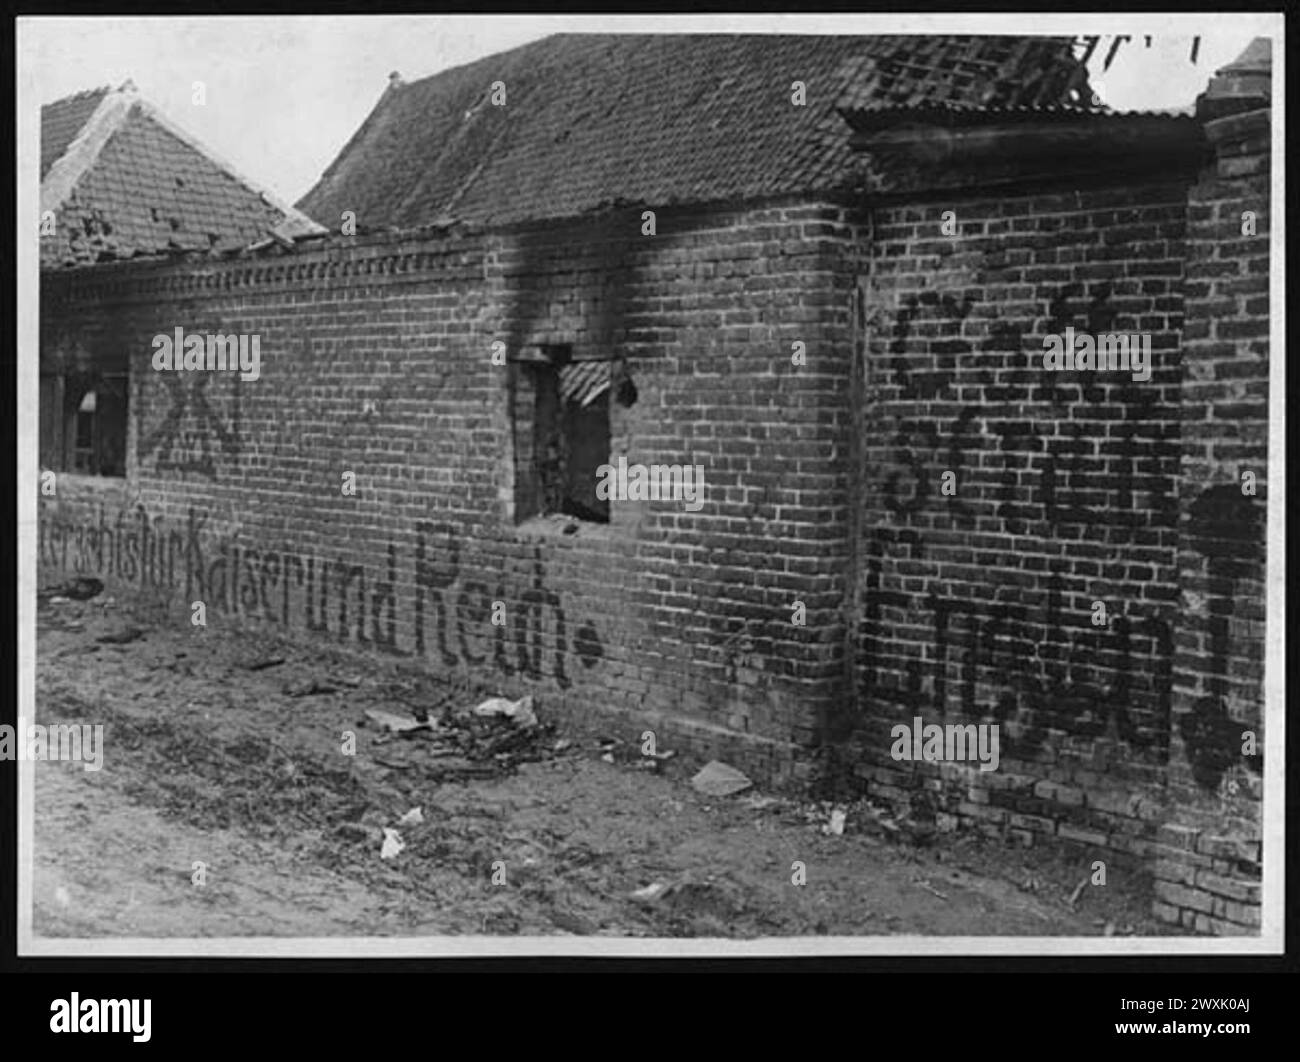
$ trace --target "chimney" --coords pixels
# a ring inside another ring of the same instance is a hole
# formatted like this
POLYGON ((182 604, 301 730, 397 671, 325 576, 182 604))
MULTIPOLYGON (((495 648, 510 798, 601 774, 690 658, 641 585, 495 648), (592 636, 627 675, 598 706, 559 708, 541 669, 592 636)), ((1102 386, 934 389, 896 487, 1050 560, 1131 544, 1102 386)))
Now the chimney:
POLYGON ((1271 101, 1271 39, 1261 37, 1254 40, 1234 62, 1218 70, 1196 102, 1196 113, 1203 126, 1207 138, 1216 151, 1220 176, 1241 176, 1258 171, 1267 172, 1270 145, 1271 101))

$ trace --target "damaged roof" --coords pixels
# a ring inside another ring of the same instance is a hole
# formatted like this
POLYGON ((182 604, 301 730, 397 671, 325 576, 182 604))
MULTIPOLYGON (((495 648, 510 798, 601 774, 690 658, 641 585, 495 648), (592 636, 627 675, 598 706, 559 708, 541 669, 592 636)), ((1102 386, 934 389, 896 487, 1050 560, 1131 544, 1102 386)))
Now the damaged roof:
POLYGON ((987 111, 1062 110, 1093 110, 1085 63, 1073 57, 1071 38, 1016 37, 907 37, 908 44, 884 55, 866 55, 855 58, 844 70, 847 85, 836 106, 842 113, 959 108, 987 111))
POLYGON ((69 146, 94 113, 110 90, 106 86, 98 89, 81 92, 57 101, 42 108, 41 125, 41 178, 43 182, 53 163, 67 152, 69 146))
POLYGON ((237 173, 145 101, 129 81, 116 90, 103 88, 71 96, 41 108, 41 210, 54 212, 54 232, 41 234, 41 268, 53 268, 180 251, 223 251, 241 248, 273 232, 288 239, 324 231, 307 217, 237 173))
POLYGON ((395 76, 373 111, 317 184, 297 205, 324 224, 336 225, 343 211, 355 211, 359 229, 414 228, 456 221, 505 224, 572 216, 620 204, 659 206, 847 189, 861 184, 862 159, 855 157, 841 110, 961 103, 988 109, 1033 106, 1090 106, 1086 67, 1073 56, 1070 38, 726 35, 563 35, 546 38, 406 85, 395 76), (497 81, 505 87, 505 106, 494 106, 489 98, 497 81), (805 84, 806 107, 792 104, 795 81, 805 84))

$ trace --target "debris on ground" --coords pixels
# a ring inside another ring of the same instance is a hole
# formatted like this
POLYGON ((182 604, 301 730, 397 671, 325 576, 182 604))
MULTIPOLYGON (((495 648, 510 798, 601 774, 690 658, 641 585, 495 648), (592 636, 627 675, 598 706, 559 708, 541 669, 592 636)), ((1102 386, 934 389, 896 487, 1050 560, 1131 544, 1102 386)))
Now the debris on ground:
POLYGON ((949 901, 948 895, 935 888, 926 880, 918 880, 916 883, 922 888, 944 901, 949 901))
POLYGON ((104 584, 101 580, 91 577, 77 577, 70 581, 38 592, 38 598, 57 599, 84 601, 92 599, 102 593, 104 589, 104 584))
MULTIPOLYGON (((424 722, 435 716, 449 717, 453 714, 451 710, 453 705, 462 701, 463 697, 458 685, 436 692, 428 691, 412 681, 382 683, 375 689, 375 693, 388 701, 401 705, 419 722, 424 722)), ((352 675, 330 680, 351 688, 360 688, 364 682, 360 676, 352 675)))
POLYGON ((604 762, 632 768, 636 770, 659 772, 665 764, 677 755, 674 750, 647 751, 642 744, 606 737, 597 739, 596 743, 601 751, 600 759, 604 762))
POLYGON ((381 851, 381 859, 393 859, 404 850, 405 846, 397 830, 385 827, 383 831, 383 841, 381 851))
POLYGON ((93 644, 87 645, 75 646, 62 650, 55 655, 55 659, 60 659, 75 655, 86 654, 93 654, 101 652, 102 646, 93 644))
POLYGON ((836 809, 831 812, 830 820, 823 828, 823 832, 829 835, 838 836, 843 834, 846 821, 846 812, 842 809, 836 809))
POLYGON ((96 641, 102 644, 125 645, 144 638, 145 631, 137 627, 132 626, 97 637, 96 641))
POLYGON ((716 797, 727 796, 744 791, 753 785, 752 781, 741 772, 720 761, 714 760, 701 769, 691 780, 692 787, 706 795, 716 797))
POLYGON ((503 701, 511 709, 443 715, 439 721, 398 714, 380 709, 366 709, 365 714, 383 733, 372 738, 372 745, 384 745, 383 756, 371 754, 374 763, 396 770, 418 769, 426 774, 451 780, 493 777, 512 772, 519 764, 552 759, 571 744, 555 740, 555 724, 538 722, 529 697, 519 702, 503 701), (405 738, 420 737, 422 742, 392 741, 391 734, 405 738))
POLYGON ((336 687, 315 679, 311 679, 303 682, 287 684, 282 691, 288 697, 300 697, 338 692, 336 687))
POLYGON ((743 893, 733 885, 710 879, 701 881, 687 875, 669 884, 656 882, 634 892, 631 898, 641 905, 643 913, 651 919, 658 933, 669 936, 727 936, 729 927, 744 909, 743 893))
POLYGON ((433 724, 427 721, 421 722, 410 716, 401 716, 378 709, 367 709, 365 715, 379 725, 381 729, 396 733, 406 733, 427 728, 432 730, 433 724))
POLYGON ((1069 897, 1068 904, 1072 908, 1076 905, 1081 894, 1088 883, 1089 878, 1085 876, 1074 889, 1069 897))
POLYGON ((477 778, 484 779, 496 777, 513 765, 503 764, 499 766, 488 763, 476 762, 461 756, 449 756, 450 757, 435 760, 431 766, 431 774, 441 779, 453 779, 457 781, 464 781, 477 778))
POLYGON ((675 756, 673 751, 647 753, 639 749, 617 748, 608 753, 612 758, 612 762, 621 763, 638 770, 659 772, 664 765, 675 756))
POLYGON ((334 834, 341 838, 352 841, 367 841, 371 839, 372 833, 365 825, 358 823, 346 822, 340 824, 334 828, 334 834))
POLYGON ((285 663, 287 659, 283 656, 269 656, 254 661, 245 665, 245 669, 251 672, 255 672, 265 670, 285 663))
POLYGON ((596 932, 599 927, 591 921, 571 912, 559 911, 552 911, 548 916, 553 925, 567 932, 577 935, 591 935, 596 932))
POLYGON ((910 816, 905 816, 897 821, 897 828, 901 835, 910 843, 918 847, 924 847, 930 845, 934 840, 937 831, 935 821, 920 821, 910 816))
POLYGON ((638 769, 659 771, 665 764, 675 756, 675 752, 671 750, 660 752, 643 753, 636 761, 635 765, 638 769))
POLYGON ((686 789, 692 770, 669 782, 633 765, 652 761, 631 725, 606 723, 621 739, 596 744, 583 732, 561 734, 535 693, 536 726, 523 727, 507 715, 475 715, 472 707, 501 692, 494 677, 447 679, 418 675, 391 661, 358 664, 348 652, 286 644, 250 630, 196 648, 189 626, 100 610, 101 595, 92 602, 41 608, 38 702, 49 718, 110 724, 122 767, 98 776, 46 771, 39 778, 45 860, 37 912, 55 934, 67 932, 68 913, 99 931, 165 935, 312 932, 349 935, 494 933, 759 939, 827 931, 871 934, 1008 932, 1103 936, 1109 918, 1112 935, 1173 932, 1145 921, 1147 896, 1121 893, 1126 876, 1088 894, 1086 919, 1063 903, 1084 873, 1075 856, 1035 869, 1046 885, 1036 898, 1015 891, 1030 871, 1001 839, 961 835, 944 845, 976 861, 973 879, 953 882, 930 853, 871 848, 908 808, 878 797, 872 810, 855 787, 828 787, 815 818, 804 820, 804 798, 765 795, 757 784, 722 800, 686 789), (139 880, 139 865, 170 865, 199 837, 223 863, 241 860, 242 902, 211 906, 183 875, 134 907, 111 902, 118 888, 101 884, 104 864, 124 887, 139 880), (811 843, 819 867, 815 891, 792 888, 786 867, 811 843), (92 643, 129 622, 145 627, 147 645, 129 652, 92 643), (281 686, 313 675, 338 693, 311 703, 285 698, 281 686), (511 896, 483 886, 483 869, 496 857, 509 863, 511 896), (429 712, 435 724, 395 733, 365 714, 370 708, 416 724, 429 712), (282 653, 289 662, 249 683, 247 664, 282 653), (845 810, 843 838, 821 834, 836 808, 845 810), (916 875, 951 897, 937 906, 924 899, 916 875), (87 852, 81 826, 93 812, 99 846, 87 852), (356 731, 355 756, 339 755, 338 733, 356 731), (618 779, 596 762, 603 751, 619 766, 618 779), (96 668, 61 653, 94 653, 96 668), (86 619, 84 635, 65 633, 74 619, 86 619), (174 824, 188 840, 179 847, 169 838, 174 824), (107 788, 85 791, 86 780, 103 781, 107 788))
POLYGON ((490 698, 473 709, 473 715, 480 717, 500 717, 508 719, 521 728, 528 728, 537 725, 538 719, 533 709, 533 700, 531 695, 527 695, 517 701, 512 702, 505 698, 498 697, 490 698))

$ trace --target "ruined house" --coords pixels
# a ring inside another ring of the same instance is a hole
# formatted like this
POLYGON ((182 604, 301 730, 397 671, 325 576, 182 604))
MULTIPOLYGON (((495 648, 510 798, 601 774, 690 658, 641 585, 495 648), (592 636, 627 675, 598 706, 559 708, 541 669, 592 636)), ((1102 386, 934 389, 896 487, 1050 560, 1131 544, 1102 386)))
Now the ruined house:
POLYGON ((64 477, 41 505, 41 569, 92 573, 183 608, 202 599, 215 626, 270 627, 408 661, 440 674, 486 676, 574 725, 656 732, 661 747, 729 761, 764 782, 855 788, 941 830, 978 830, 1017 844, 1063 844, 1153 872, 1156 914, 1203 932, 1252 932, 1259 923, 1262 757, 1243 744, 1243 731, 1263 740, 1264 525, 1268 388, 1269 42, 1261 41, 1211 79, 1193 114, 1116 113, 1097 104, 1068 40, 1000 37, 556 36, 406 85, 397 77, 300 209, 331 235, 290 235, 227 255, 200 247, 119 263, 51 267, 42 277, 42 372, 73 352, 130 369, 122 475, 64 477), (927 722, 997 723, 1004 733, 1000 769, 892 759, 890 727, 920 716, 927 722), (1066 330, 1150 336, 1151 378, 1044 370, 1043 338, 1066 330), (175 330, 260 336, 261 375, 153 372, 151 340, 175 330), (705 502, 597 498, 588 488, 602 463, 703 466, 705 502))
MULTIPOLYGON (((294 237, 324 231, 319 225, 233 170, 159 111, 128 81, 116 89, 106 87, 65 97, 42 108, 40 172, 41 235, 40 260, 43 271, 137 258, 154 258, 188 250, 229 254, 272 238, 290 242, 294 237)), ((127 465, 128 356, 120 342, 93 349, 78 342, 81 333, 46 314, 41 353, 40 392, 40 452, 43 468, 106 477, 124 477, 127 465)))

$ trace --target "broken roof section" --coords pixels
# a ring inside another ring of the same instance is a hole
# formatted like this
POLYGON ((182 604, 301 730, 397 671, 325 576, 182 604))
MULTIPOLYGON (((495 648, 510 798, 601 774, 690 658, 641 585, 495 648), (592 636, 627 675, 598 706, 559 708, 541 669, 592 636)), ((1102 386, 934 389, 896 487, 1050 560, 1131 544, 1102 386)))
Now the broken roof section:
POLYGON ((225 251, 239 249, 272 233, 286 240, 323 232, 319 225, 235 171, 174 124, 140 96, 130 81, 116 90, 104 88, 78 94, 42 107, 41 210, 54 212, 54 233, 41 236, 41 268, 83 265, 99 261, 190 251, 225 251))
POLYGON ((299 207, 316 219, 334 224, 344 211, 356 211, 359 230, 418 228, 454 220, 480 224, 510 224, 578 215, 616 205, 657 206, 749 200, 787 194, 851 189, 862 183, 862 162, 855 158, 838 106, 917 106, 935 102, 962 102, 981 107, 1070 106, 1089 100, 1085 66, 1073 55, 1070 38, 724 35, 558 35, 408 84, 395 77, 368 118, 299 207), (489 98, 496 81, 505 86, 505 106, 493 106, 489 98), (796 80, 806 87, 806 107, 792 104, 796 80))
MULTIPOLYGON (((882 85, 879 73, 860 79, 839 101, 838 110, 853 132, 848 143, 870 159, 870 191, 877 194, 919 193, 1062 179, 1097 179, 1159 168, 1172 175, 1192 173, 1204 162, 1205 139, 1199 124, 1188 111, 1112 111, 1093 94, 1084 60, 1052 62, 1052 52, 1040 46, 1043 38, 1001 38, 970 49, 969 55, 948 52, 954 81, 968 87, 962 92, 933 92, 925 98, 902 99, 882 85), (970 87, 983 83, 982 92, 970 87)), ((1071 43, 1058 38, 1057 45, 1073 50, 1071 43)), ((928 38, 920 46, 922 56, 930 49, 928 38)))
POLYGON ((925 37, 907 38, 908 46, 895 48, 891 54, 860 56, 848 69, 847 84, 836 105, 841 113, 966 109, 986 111, 1094 111, 1085 63, 1074 57, 1071 39, 1044 37, 925 37))

